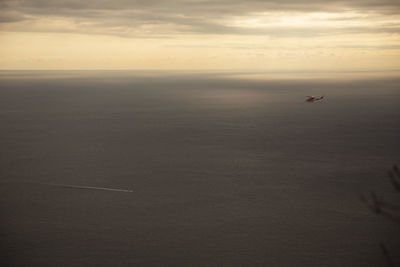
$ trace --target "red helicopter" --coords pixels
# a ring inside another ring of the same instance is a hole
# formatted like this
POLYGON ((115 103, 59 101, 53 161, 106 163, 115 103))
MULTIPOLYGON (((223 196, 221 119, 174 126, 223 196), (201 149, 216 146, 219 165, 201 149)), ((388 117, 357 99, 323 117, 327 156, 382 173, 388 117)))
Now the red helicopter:
POLYGON ((313 96, 307 96, 306 102, 314 102, 316 101, 321 100, 325 97, 323 96, 317 97, 313 96))

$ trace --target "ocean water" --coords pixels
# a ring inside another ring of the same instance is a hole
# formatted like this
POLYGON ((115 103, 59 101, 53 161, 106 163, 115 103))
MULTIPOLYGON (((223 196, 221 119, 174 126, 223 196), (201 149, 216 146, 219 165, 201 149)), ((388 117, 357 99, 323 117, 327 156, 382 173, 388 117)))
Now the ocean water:
POLYGON ((371 212, 358 197, 374 192, 385 201, 399 203, 400 196, 391 186, 387 173, 393 164, 400 164, 400 78, 358 77, 282 76, 264 74, 257 78, 246 73, 136 72, 86 71, 2 71, 0 75, 0 246, 2 266, 333 266, 350 267, 385 266, 386 260, 379 247, 380 241, 386 245, 395 262, 399 263, 400 226, 371 212), (325 100, 313 103, 305 102, 306 95, 326 95, 325 100))

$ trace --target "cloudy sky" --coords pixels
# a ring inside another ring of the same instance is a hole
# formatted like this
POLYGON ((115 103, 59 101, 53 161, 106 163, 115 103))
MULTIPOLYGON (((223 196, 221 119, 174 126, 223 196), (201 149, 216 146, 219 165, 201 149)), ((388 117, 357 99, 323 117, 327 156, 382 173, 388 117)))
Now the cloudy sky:
POLYGON ((0 0, 0 69, 182 69, 291 70, 385 70, 400 68, 400 0, 344 0, 340 1, 314 0, 163 0, 0 0))

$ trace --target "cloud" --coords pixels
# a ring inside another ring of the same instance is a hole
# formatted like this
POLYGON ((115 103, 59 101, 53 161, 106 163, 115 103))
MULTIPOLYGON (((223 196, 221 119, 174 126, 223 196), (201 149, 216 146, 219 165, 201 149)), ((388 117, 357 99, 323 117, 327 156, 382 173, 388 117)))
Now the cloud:
POLYGON ((174 34, 211 34, 289 36, 316 36, 336 34, 371 33, 399 33, 400 27, 399 13, 400 9, 400 2, 391 0, 350 0, 346 1, 288 0, 275 0, 271 1, 253 0, 221 0, 217 1, 205 0, 175 0, 171 1, 153 0, 84 0, 3 0, 0 4, 0 30, 7 31, 71 32, 76 33, 114 35, 126 37, 148 37, 165 38, 174 34), (282 16, 295 17, 299 14, 310 14, 321 13, 331 14, 340 13, 346 14, 350 13, 354 16, 327 17, 322 19, 311 19, 307 25, 276 23, 280 18, 278 14, 282 16), (259 18, 261 22, 254 25, 244 23, 247 19, 259 18), (330 25, 321 25, 321 21, 331 21, 330 25), (370 20, 374 20, 374 25, 365 23, 370 20))
POLYGON ((104 0, 85 0, 87 1, 76 0, 3 0, 3 6, 27 9, 39 9, 43 11, 52 13, 58 9, 87 10, 125 10, 130 9, 157 12, 162 12, 197 15, 205 16, 218 14, 219 15, 242 15, 250 12, 275 11, 336 11, 346 9, 365 9, 397 12, 400 7, 399 1, 395 0, 331 0, 266 0, 249 0, 245 1, 239 0, 171 0, 116 0, 112 1, 104 0))
POLYGON ((8 23, 22 21, 26 20, 26 18, 23 14, 16 12, 0 12, 0 23, 8 23))

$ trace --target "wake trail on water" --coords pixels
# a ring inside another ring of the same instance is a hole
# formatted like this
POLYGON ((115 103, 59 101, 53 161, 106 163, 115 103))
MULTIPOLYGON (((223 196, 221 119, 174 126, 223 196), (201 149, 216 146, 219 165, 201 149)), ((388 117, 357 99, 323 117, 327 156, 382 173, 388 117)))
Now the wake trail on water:
POLYGON ((111 188, 97 187, 87 186, 73 185, 63 184, 47 183, 43 183, 41 184, 47 185, 59 187, 71 188, 76 189, 81 189, 98 190, 112 191, 119 192, 125 192, 130 193, 134 192, 132 190, 122 189, 111 188))
POLYGON ((2 182, 5 183, 24 183, 31 184, 44 185, 48 186, 61 187, 75 189, 97 190, 119 192, 132 193, 133 191, 134 190, 124 189, 113 188, 99 187, 88 186, 76 185, 65 184, 51 183, 44 183, 24 182, 20 182, 22 181, 17 182, 13 182, 7 181, 9 182, 2 182))

